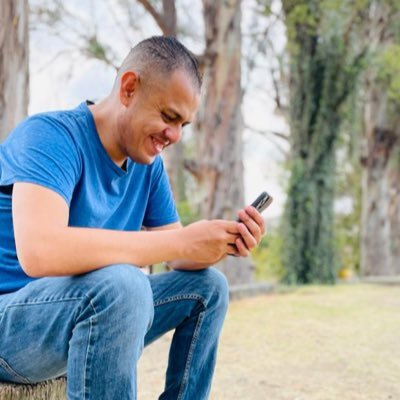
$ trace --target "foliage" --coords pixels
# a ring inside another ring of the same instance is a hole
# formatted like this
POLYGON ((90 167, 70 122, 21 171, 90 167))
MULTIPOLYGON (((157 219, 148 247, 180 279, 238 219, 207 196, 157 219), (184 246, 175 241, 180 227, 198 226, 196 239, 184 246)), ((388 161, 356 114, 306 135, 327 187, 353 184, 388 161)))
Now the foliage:
POLYGON ((360 207, 358 206, 357 212, 340 215, 336 217, 336 245, 339 256, 339 269, 345 268, 354 271, 360 271, 360 227, 358 215, 360 207))
POLYGON ((199 218, 198 214, 194 211, 192 206, 191 206, 187 200, 182 200, 184 201, 180 201, 177 205, 178 211, 182 225, 185 226, 198 220, 199 218))
POLYGON ((378 72, 377 77, 378 81, 387 88, 388 96, 391 101, 396 104, 400 106, 400 44, 394 43, 388 45, 381 54, 377 55, 376 68, 378 72))
POLYGON ((346 104, 343 115, 342 133, 339 139, 337 155, 338 161, 336 179, 336 200, 347 204, 347 209, 337 210, 335 217, 335 240, 338 257, 339 269, 347 268, 353 271, 359 272, 360 268, 360 239, 361 231, 360 227, 362 202, 362 169, 359 161, 361 156, 362 122, 362 105, 358 98, 358 93, 354 92, 351 97, 351 101, 346 104))
POLYGON ((255 264, 256 270, 255 276, 258 281, 279 281, 283 275, 283 268, 281 260, 281 255, 283 244, 283 235, 277 230, 268 233, 262 240, 258 247, 255 248, 252 252, 252 258, 255 264))
POLYGON ((269 17, 272 13, 272 4, 273 0, 256 0, 257 11, 257 14, 269 17))
MULTIPOLYGON (((101 43, 98 39, 96 35, 92 35, 94 36, 89 37, 86 44, 84 51, 87 53, 88 57, 91 57, 96 59, 105 61, 109 59, 108 58, 107 54, 111 53, 111 49, 107 46, 101 43)), ((110 62, 107 63, 111 63, 111 60, 110 62)))
POLYGON ((360 228, 362 199, 361 194, 361 167, 359 163, 353 162, 349 171, 340 171, 339 177, 337 185, 338 192, 346 192, 347 198, 351 200, 351 209, 344 212, 337 213, 335 219, 335 238, 338 257, 339 269, 346 268, 356 272, 360 272, 360 237, 361 233, 360 228))
POLYGON ((290 111, 291 143, 290 178, 283 225, 285 236, 285 245, 283 255, 283 264, 285 268, 284 281, 291 284, 316 282, 325 283, 334 283, 338 264, 335 248, 334 217, 333 211, 335 194, 336 150, 340 131, 340 125, 344 118, 342 108, 349 96, 355 89, 356 79, 363 66, 364 52, 349 46, 350 37, 361 21, 360 13, 365 2, 361 1, 345 7, 339 2, 318 2, 310 0, 289 0, 283 2, 288 32, 290 63, 290 111))

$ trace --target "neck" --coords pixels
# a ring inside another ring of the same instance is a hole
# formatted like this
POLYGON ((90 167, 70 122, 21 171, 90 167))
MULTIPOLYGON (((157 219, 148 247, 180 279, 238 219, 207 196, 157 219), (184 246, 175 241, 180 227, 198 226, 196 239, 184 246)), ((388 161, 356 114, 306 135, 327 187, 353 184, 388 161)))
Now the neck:
POLYGON ((117 117, 115 112, 116 108, 112 98, 108 97, 97 104, 90 105, 89 108, 93 116, 100 141, 113 162, 120 167, 124 164, 126 157, 122 154, 117 141, 117 128, 118 130, 117 117))

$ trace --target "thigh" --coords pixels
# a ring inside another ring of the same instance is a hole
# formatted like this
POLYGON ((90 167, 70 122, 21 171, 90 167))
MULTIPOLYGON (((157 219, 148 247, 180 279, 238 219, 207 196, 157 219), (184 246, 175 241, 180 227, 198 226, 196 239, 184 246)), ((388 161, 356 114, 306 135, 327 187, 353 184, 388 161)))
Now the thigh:
POLYGON ((91 321, 95 316, 102 339, 96 341, 96 345, 110 336, 114 329, 106 329, 111 326, 122 331, 124 326, 134 324, 137 329, 143 327, 143 333, 148 329, 153 317, 152 294, 148 279, 136 266, 123 264, 104 267, 86 274, 72 276, 43 278, 35 280, 16 292, 0 296, 0 380, 28 383, 40 381, 66 374, 68 356, 71 352, 71 348, 75 345, 76 353, 84 353, 87 337, 94 328, 91 321))
POLYGON ((0 380, 27 383, 55 377, 65 374, 68 350, 68 343, 72 333, 75 317, 77 310, 84 299, 84 295, 71 285, 71 278, 43 278, 34 281, 16 292, 0 296, 0 380))

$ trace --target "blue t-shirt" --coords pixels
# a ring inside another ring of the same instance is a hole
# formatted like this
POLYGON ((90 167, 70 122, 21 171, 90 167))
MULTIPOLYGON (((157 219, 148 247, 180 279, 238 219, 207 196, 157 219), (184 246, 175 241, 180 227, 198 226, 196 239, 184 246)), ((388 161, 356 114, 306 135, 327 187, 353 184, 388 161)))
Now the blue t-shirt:
POLYGON ((12 185, 16 182, 30 182, 49 188, 62 196, 69 206, 69 226, 99 228, 129 231, 137 231, 144 227, 158 227, 178 221, 178 215, 162 160, 159 155, 151 165, 139 164, 128 158, 125 170, 118 167, 108 155, 99 138, 92 114, 86 104, 83 103, 73 110, 39 114, 26 119, 12 131, 5 142, 0 145, 0 294, 17 290, 36 278, 28 277, 23 271, 17 258, 12 219, 12 185))

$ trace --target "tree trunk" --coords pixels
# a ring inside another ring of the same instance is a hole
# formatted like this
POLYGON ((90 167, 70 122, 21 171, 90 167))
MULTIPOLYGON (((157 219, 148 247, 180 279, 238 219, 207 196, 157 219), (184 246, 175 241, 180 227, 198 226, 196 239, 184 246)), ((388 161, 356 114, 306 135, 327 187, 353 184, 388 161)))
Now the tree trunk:
MULTIPOLYGON (((198 204, 201 217, 209 219, 221 218, 233 220, 237 218, 236 211, 244 206, 244 186, 242 152, 243 152, 241 103, 242 99, 241 76, 241 19, 240 0, 215 1, 211 0, 203 0, 206 42, 204 82, 203 91, 203 102, 195 125, 197 157, 195 161, 185 164, 194 175, 198 184, 198 204)), ((229 258, 218 266, 225 274, 231 283, 245 283, 251 281, 252 277, 251 258, 229 258)))
POLYGON ((340 130, 340 124, 343 118, 340 108, 353 89, 353 82, 359 69, 357 58, 349 53, 348 36, 352 18, 342 27, 335 28, 335 34, 326 35, 323 27, 330 24, 329 16, 318 1, 311 0, 297 1, 283 0, 288 36, 288 47, 290 58, 290 106, 291 156, 290 164, 291 174, 284 217, 285 241, 283 260, 286 275, 285 280, 289 283, 335 283, 337 262, 335 255, 334 228, 334 210, 336 151, 340 130))
MULTIPOLYGON (((365 134, 364 141, 364 153, 361 160, 363 169, 361 239, 361 274, 366 275, 392 275, 400 273, 400 118, 397 107, 388 95, 389 90, 388 85, 378 79, 378 75, 383 66, 370 66, 366 80, 366 99, 364 113, 365 134)), ((374 11, 370 20, 368 41, 372 51, 382 54, 393 41, 393 36, 389 34, 392 13, 390 7, 382 2, 373 3, 374 11)), ((400 103, 400 98, 396 101, 400 103)))
MULTIPOLYGON (((389 122, 386 115, 387 101, 385 90, 370 90, 370 97, 365 109, 366 147, 367 151, 362 161, 363 169, 362 201, 361 260, 361 270, 364 275, 394 275, 399 268, 395 268, 392 258, 392 252, 396 247, 395 243, 397 239, 397 248, 400 236, 394 237, 393 228, 398 230, 393 220, 397 218, 399 224, 399 182, 390 178, 393 173, 390 160, 393 150, 400 145, 398 128, 400 121, 397 117, 397 126, 389 122)), ((397 264, 400 264, 400 259, 397 257, 397 264)))
POLYGON ((0 2, 0 141, 4 140, 6 136, 25 115, 26 117, 29 98, 29 69, 28 58, 29 54, 28 33, 28 25, 29 13, 27 0, 4 0, 0 2))
MULTIPOLYGON (((389 208, 389 214, 391 238, 390 237, 391 249, 391 270, 395 274, 400 275, 400 144, 399 131, 397 135, 397 140, 395 148, 392 152, 391 162, 389 162, 389 183, 390 191, 389 195, 390 199, 389 208)), ((396 126, 400 126, 400 120, 396 126)))

